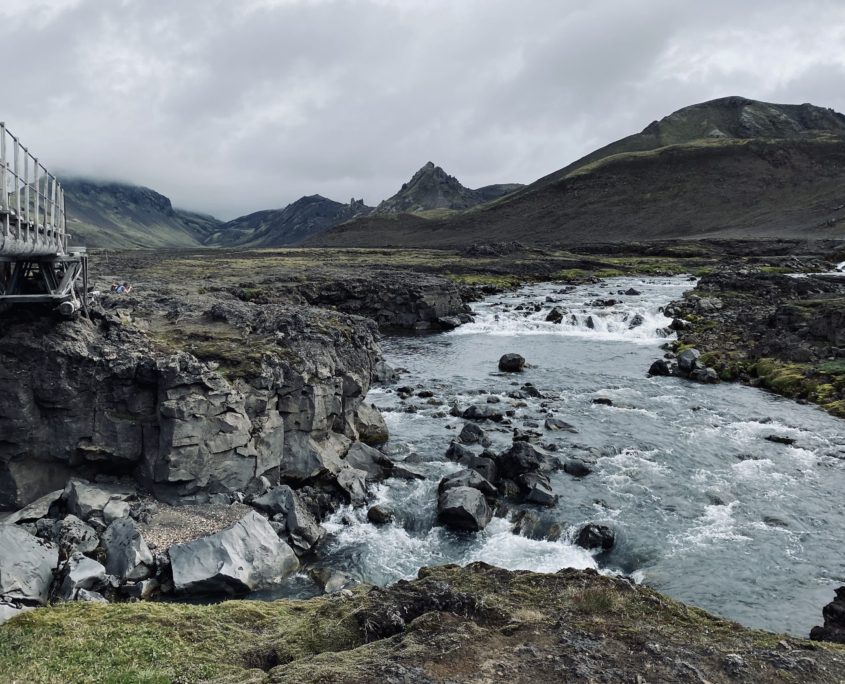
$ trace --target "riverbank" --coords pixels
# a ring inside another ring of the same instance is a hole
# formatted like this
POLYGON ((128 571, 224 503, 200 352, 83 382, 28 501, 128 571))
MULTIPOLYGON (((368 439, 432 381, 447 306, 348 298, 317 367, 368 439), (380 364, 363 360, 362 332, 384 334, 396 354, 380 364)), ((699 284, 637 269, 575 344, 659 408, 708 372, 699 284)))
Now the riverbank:
POLYGON ((845 319, 845 276, 837 274, 808 274, 804 277, 795 277, 746 267, 724 269, 705 276, 685 296, 667 307, 667 313, 689 323, 680 326, 675 351, 693 347, 702 352, 701 362, 714 368, 722 380, 737 381, 762 388, 801 402, 816 403, 837 417, 845 417, 845 335, 842 330, 845 319))
POLYGON ((676 602, 649 589, 587 571, 564 570, 554 574, 511 572, 478 563, 465 568, 445 567, 420 570, 420 579, 381 590, 366 587, 311 601, 231 602, 209 606, 138 603, 108 606, 78 604, 30 613, 1 628, 0 671, 5 682, 31 682, 174 681, 255 682, 488 682, 630 681, 721 682, 731 681, 829 683, 845 681, 845 647, 815 643, 744 628, 676 602))

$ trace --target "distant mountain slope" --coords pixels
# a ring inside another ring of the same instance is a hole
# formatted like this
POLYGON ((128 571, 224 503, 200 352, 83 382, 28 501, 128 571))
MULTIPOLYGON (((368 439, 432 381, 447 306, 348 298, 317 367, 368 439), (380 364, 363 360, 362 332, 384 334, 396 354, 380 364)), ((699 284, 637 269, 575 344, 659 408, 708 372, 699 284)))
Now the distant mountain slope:
POLYGON ((612 143, 491 204, 438 221, 381 220, 376 216, 341 226, 321 236, 315 243, 336 246, 457 246, 485 240, 515 239, 536 244, 657 239, 712 236, 751 237, 845 237, 845 116, 813 105, 775 105, 732 96, 688 107, 647 126, 642 132, 612 143))
POLYGON ((372 212, 373 208, 365 205, 362 200, 352 200, 347 205, 317 195, 303 197, 282 209, 260 211, 237 218, 223 225, 209 238, 210 244, 233 245, 256 247, 270 247, 295 245, 338 224, 372 212))
POLYGON ((148 188, 113 182, 103 182, 73 178, 61 180, 65 191, 66 207, 71 244, 80 244, 90 247, 109 247, 113 248, 188 247, 203 244, 214 231, 218 230, 223 223, 211 216, 174 209, 168 198, 148 188))
POLYGON ((420 169, 401 188, 396 194, 380 203, 373 214, 378 215, 386 215, 406 213, 419 213, 438 209, 457 210, 465 210, 504 195, 523 186, 516 184, 505 184, 486 186, 477 190, 466 188, 454 177, 449 175, 440 167, 429 161, 420 169))

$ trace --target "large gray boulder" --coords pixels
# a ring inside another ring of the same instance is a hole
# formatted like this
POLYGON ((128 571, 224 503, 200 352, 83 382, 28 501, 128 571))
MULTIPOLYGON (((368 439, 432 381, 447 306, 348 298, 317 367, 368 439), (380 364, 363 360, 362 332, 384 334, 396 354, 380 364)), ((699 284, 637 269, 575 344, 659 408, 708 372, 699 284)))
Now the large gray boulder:
POLYGON ((367 480, 371 482, 377 482, 385 479, 393 467, 393 463, 378 450, 359 442, 352 444, 345 457, 346 462, 353 468, 366 471, 367 475, 367 480))
POLYGON ((99 545, 100 540, 94 528, 70 513, 64 519, 55 521, 48 527, 39 522, 39 536, 48 536, 50 540, 58 545, 61 558, 65 559, 77 552, 85 554, 94 551, 99 545))
POLYGON ((357 431, 359 440, 368 445, 377 445, 382 444, 388 441, 389 437, 388 429, 382 415, 375 406, 366 402, 362 402, 355 412, 354 424, 357 431))
POLYGON ((330 433, 321 439, 319 435, 313 435, 309 432, 296 431, 286 435, 285 451, 281 460, 280 473, 282 480, 297 483, 306 481, 327 474, 336 475, 344 466, 342 456, 349 448, 350 440, 342 435, 335 433, 330 433))
MULTIPOLYGON (((0 510, 7 509, 18 509, 27 505, 46 494, 57 489, 63 488, 71 475, 71 471, 67 465, 48 460, 21 458, 4 462, 2 456, 2 449, 0 449, 0 510)), ((2 400, 0 400, 0 415, 2 415, 2 400)))
POLYGON ((517 441, 506 451, 497 457, 497 464, 500 475, 512 479, 529 472, 549 472, 561 466, 559 460, 540 451, 525 441, 517 441))
POLYGON ((367 478, 367 472, 356 468, 348 467, 340 470, 336 477, 337 484, 340 487, 348 501, 353 506, 359 506, 367 502, 368 495, 366 482, 367 478))
POLYGON ((0 599, 19 601, 24 603, 44 605, 47 601, 54 570, 58 563, 58 551, 55 546, 32 535, 16 525, 4 525, 0 526, 0 599))
POLYGON ((677 359, 678 368, 685 373, 690 373, 695 369, 696 363, 700 357, 700 353, 697 349, 689 348, 678 354, 677 359))
POLYGON ((313 550, 322 540, 326 534, 326 530, 319 525, 314 517, 302 503, 297 493, 285 484, 271 489, 263 495, 253 500, 253 505, 268 512, 275 521, 283 523, 286 533, 287 541, 298 555, 303 555, 313 550))
POLYGON ((279 538, 266 518, 252 511, 230 528, 196 540, 171 546, 168 552, 171 562, 175 592, 179 594, 240 594, 271 586, 295 572, 299 567, 299 562, 293 550, 279 538))
POLYGON ((135 495, 135 490, 131 487, 107 484, 94 484, 81 480, 74 479, 67 483, 64 493, 64 497, 68 512, 84 521, 89 519, 92 515, 102 515, 104 509, 112 499, 124 501, 135 495))
POLYGON ((57 595, 59 599, 67 601, 77 600, 79 590, 96 590, 101 588, 106 580, 106 568, 96 561, 79 553, 75 553, 69 559, 63 569, 62 578, 57 595))
POLYGON ((470 469, 464 469, 448 475, 441 480, 438 486, 438 491, 441 493, 457 487, 470 487, 479 490, 486 496, 495 496, 497 493, 496 487, 474 470, 470 469))
POLYGON ((509 353, 504 355, 499 359, 498 366, 499 370, 503 372, 522 372, 525 366, 525 358, 518 354, 514 353, 509 353))
POLYGON ((554 493, 549 479, 545 474, 537 472, 530 472, 518 476, 516 482, 521 491, 523 501, 527 503, 532 503, 545 506, 553 506, 557 501, 557 497, 554 493))
POLYGON ((492 512, 482 492, 472 487, 460 486, 443 491, 438 498, 438 520, 443 524, 453 529, 469 531, 479 531, 485 528, 492 518, 492 512))
POLYGON ((63 490, 59 489, 49 493, 33 501, 23 508, 12 514, 3 520, 4 523, 9 524, 31 522, 47 517, 51 506, 59 500, 63 494, 63 490))
POLYGON ((102 535, 101 544, 106 556, 106 571, 122 581, 135 581, 144 579, 150 576, 154 565, 154 557, 132 518, 123 518, 113 521, 102 535))

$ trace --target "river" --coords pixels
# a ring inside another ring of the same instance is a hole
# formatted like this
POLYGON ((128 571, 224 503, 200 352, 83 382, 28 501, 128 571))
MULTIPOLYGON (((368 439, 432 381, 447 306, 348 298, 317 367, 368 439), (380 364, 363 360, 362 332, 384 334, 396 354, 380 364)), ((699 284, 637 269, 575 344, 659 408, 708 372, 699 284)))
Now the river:
POLYGON ((398 385, 431 391, 433 397, 401 399, 393 387, 374 388, 367 397, 383 411, 391 433, 390 457, 409 460, 427 473, 424 481, 389 480, 375 488, 376 502, 396 510, 396 521, 381 527, 367 522, 365 509, 340 511, 326 522, 330 535, 324 551, 325 562, 362 580, 382 585, 415 575, 420 566, 481 560, 511 569, 551 571, 570 566, 624 573, 671 596, 749 626, 805 636, 820 620, 822 607, 845 580, 842 551, 845 540, 845 423, 817 409, 737 384, 699 385, 683 379, 645 376, 651 362, 663 354, 665 318, 660 308, 692 286, 688 278, 612 278, 600 284, 566 288, 558 284, 533 285, 475 303, 476 321, 446 334, 387 338, 383 345, 388 363, 404 370, 398 385), (465 421, 449 415, 450 406, 496 401, 514 412, 509 425, 484 423, 496 451, 509 447, 514 427, 543 433, 536 445, 556 445, 559 457, 581 457, 592 463, 593 473, 579 480, 559 471, 551 479, 560 502, 552 509, 536 509, 546 520, 561 524, 567 532, 557 541, 533 540, 512 533, 510 520, 496 517, 481 534, 457 534, 436 525, 436 487, 441 477, 460 468, 443 455, 465 421), (605 522, 616 531, 616 546, 600 557, 572 544, 575 533, 586 522, 605 522), (520 374, 503 374, 497 371, 497 358, 510 351, 522 354, 531 366, 520 374), (548 415, 574 424, 577 433, 547 431, 541 426, 548 415), (517 400, 507 395, 530 382, 545 396, 517 400), (567 311, 561 325, 544 321, 555 305, 567 311), (794 444, 772 443, 766 436, 793 438, 794 444), (594 306, 594 299, 618 299, 613 306, 594 306), (611 399, 613 406, 592 403, 597 396, 611 399), (640 294, 618 294, 632 288, 640 294))

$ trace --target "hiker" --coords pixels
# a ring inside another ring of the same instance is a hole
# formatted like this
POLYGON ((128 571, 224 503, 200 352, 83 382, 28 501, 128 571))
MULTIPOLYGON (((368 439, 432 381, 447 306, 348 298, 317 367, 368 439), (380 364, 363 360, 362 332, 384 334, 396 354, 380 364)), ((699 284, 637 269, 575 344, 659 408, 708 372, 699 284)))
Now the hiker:
POLYGON ((131 292, 132 287, 127 281, 121 284, 117 284, 113 291, 117 294, 127 294, 131 292))

